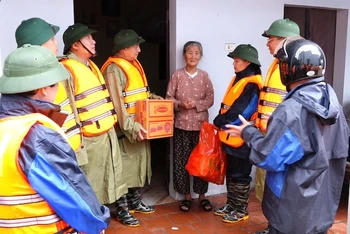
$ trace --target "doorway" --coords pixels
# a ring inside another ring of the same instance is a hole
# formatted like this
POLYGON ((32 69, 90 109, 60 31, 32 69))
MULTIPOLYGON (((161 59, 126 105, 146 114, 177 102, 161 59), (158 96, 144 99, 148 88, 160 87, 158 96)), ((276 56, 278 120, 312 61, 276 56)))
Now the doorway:
MULTIPOLYGON (((165 97, 169 77, 168 44, 168 1, 160 0, 149 0, 147 1, 139 0, 74 0, 74 19, 75 23, 82 23, 93 29, 98 31, 95 37, 98 56, 92 59, 100 68, 110 55, 113 45, 113 36, 122 29, 133 29, 138 35, 143 37, 147 41, 140 45, 141 51, 138 58, 145 71, 151 92, 155 93, 160 96, 165 97)), ((142 196, 146 203, 150 205, 166 203, 168 198, 169 176, 169 138, 151 140, 152 162, 152 181, 150 185, 144 185, 142 196)))
POLYGON ((321 48, 323 49, 326 56, 326 69, 325 78, 327 83, 333 86, 334 60, 335 51, 336 33, 336 27, 337 11, 335 10, 324 9, 308 8, 297 7, 285 6, 284 11, 284 18, 288 18, 292 20, 298 24, 300 28, 300 32, 301 36, 305 38, 313 41, 320 45, 321 48))

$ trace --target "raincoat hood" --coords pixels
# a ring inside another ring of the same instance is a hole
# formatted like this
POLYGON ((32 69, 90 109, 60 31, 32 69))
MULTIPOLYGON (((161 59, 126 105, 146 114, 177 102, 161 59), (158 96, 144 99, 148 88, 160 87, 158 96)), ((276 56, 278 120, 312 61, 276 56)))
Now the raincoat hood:
POLYGON ((2 94, 0 97, 0 118, 11 116, 16 116, 34 113, 40 113, 44 115, 49 117, 50 113, 55 112, 59 112, 60 108, 59 106, 49 102, 38 100, 32 99, 28 97, 17 95, 10 95, 2 94))
POLYGON ((311 80, 298 86, 289 92, 285 99, 292 98, 296 100, 309 112, 315 115, 319 118, 323 125, 331 125, 335 123, 339 115, 339 110, 340 106, 337 100, 337 97, 333 89, 325 82, 323 77, 311 80))

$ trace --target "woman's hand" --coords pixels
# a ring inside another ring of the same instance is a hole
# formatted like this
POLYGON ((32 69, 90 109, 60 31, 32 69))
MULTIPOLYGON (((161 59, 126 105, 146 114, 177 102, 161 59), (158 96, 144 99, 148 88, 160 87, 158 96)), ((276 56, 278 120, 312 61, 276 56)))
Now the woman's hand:
POLYGON ((250 125, 252 125, 246 120, 245 120, 243 116, 240 115, 238 116, 242 123, 242 125, 238 126, 237 125, 233 125, 229 124, 225 125, 228 129, 225 130, 225 132, 230 134, 230 136, 235 137, 240 137, 242 132, 244 128, 250 125))
POLYGON ((196 103, 194 100, 187 100, 189 101, 182 102, 181 101, 180 106, 184 108, 185 109, 191 109, 195 107, 196 103))

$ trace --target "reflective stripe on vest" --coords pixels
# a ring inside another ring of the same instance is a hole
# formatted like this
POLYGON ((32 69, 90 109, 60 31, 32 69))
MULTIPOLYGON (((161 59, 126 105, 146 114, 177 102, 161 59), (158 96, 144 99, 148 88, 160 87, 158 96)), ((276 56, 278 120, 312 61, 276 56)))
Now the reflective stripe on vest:
POLYGON ((109 57, 108 59, 102 67, 101 72, 103 73, 106 68, 112 63, 116 64, 117 66, 121 68, 126 76, 127 80, 127 84, 124 91, 122 92, 124 99, 124 104, 127 112, 135 118, 136 116, 136 101, 139 100, 149 99, 150 95, 149 89, 146 76, 142 67, 138 60, 134 60, 132 63, 122 58, 118 57, 109 57))
POLYGON ((19 165, 18 158, 18 154, 22 141, 34 124, 41 124, 59 133, 65 138, 65 134, 57 124, 50 119, 43 115, 37 113, 21 116, 11 117, 0 119, 0 182, 1 186, 0 193, 0 233, 7 233, 10 227, 12 233, 55 233, 69 226, 55 213, 55 212, 50 206, 30 185, 27 178, 19 165))
POLYGON ((255 123, 256 127, 260 129, 262 132, 266 132, 267 124, 269 117, 277 107, 283 100, 283 99, 287 93, 285 86, 281 82, 280 77, 280 73, 278 63, 278 59, 275 59, 271 65, 268 71, 267 75, 265 79, 264 86, 260 93, 260 100, 258 106, 258 117, 255 123))
POLYGON ((83 135, 89 137, 101 135, 111 129, 117 121, 116 113, 108 91, 105 84, 104 79, 97 67, 93 62, 89 60, 89 63, 91 70, 85 65, 73 59, 66 59, 61 61, 64 66, 70 71, 74 80, 74 85, 75 89, 74 92, 77 110, 82 126, 82 131, 83 135))
POLYGON ((80 146, 81 145, 81 141, 80 128, 77 129, 80 131, 71 132, 68 130, 75 126, 79 127, 76 122, 74 117, 74 113, 73 113, 71 108, 69 99, 67 96, 66 91, 62 83, 60 81, 58 88, 57 94, 54 101, 55 104, 60 105, 62 112, 67 112, 68 116, 62 126, 62 130, 66 133, 68 140, 68 142, 75 152, 80 146))
POLYGON ((7 197, 9 196, 3 197, 5 196, 0 196, 0 205, 13 205, 24 204, 28 203, 35 202, 43 201, 44 199, 38 194, 33 194, 31 195, 13 196, 7 197))
POLYGON ((10 220, 0 219, 0 227, 9 228, 22 227, 38 225, 43 225, 54 224, 59 221, 61 220, 61 218, 55 214, 51 215, 38 217, 28 218, 16 219, 10 220))
POLYGON ((261 100, 260 99, 259 104, 263 106, 267 106, 277 108, 277 105, 278 107, 279 103, 270 102, 265 100, 261 100))
MULTIPOLYGON (((221 105, 220 114, 222 114, 228 111, 231 107, 234 102, 239 98, 243 91, 246 86, 250 83, 256 84, 261 90, 262 86, 262 79, 261 75, 253 75, 255 76, 246 77, 240 80, 235 84, 234 83, 236 77, 233 78, 230 84, 227 89, 221 105)), ((237 148, 243 145, 244 141, 241 137, 230 137, 229 134, 222 130, 219 130, 219 135, 220 141, 232 147, 237 148)), ((255 119, 257 115, 256 111, 249 119, 250 121, 255 119)))

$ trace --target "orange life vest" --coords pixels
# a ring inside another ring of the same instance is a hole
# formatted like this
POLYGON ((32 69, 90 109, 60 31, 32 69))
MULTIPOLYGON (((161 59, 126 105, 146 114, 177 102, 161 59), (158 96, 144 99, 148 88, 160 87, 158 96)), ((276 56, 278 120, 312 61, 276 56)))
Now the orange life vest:
POLYGON ((138 60, 134 60, 132 63, 122 58, 118 57, 109 57, 108 59, 102 67, 101 72, 103 73, 106 68, 112 63, 116 64, 116 65, 122 69, 126 76, 127 80, 127 84, 123 92, 124 102, 125 107, 128 113, 136 118, 136 101, 139 100, 149 99, 150 95, 149 89, 146 76, 142 67, 138 60))
MULTIPOLYGON (((234 85, 233 85, 235 81, 236 77, 236 76, 233 78, 230 84, 227 89, 221 105, 220 114, 223 114, 228 111, 237 98, 239 98, 242 93, 244 89, 249 83, 253 83, 256 84, 261 90, 262 84, 262 79, 261 75, 256 75, 248 77, 247 77, 240 80, 234 85)), ((229 134, 222 130, 219 130, 219 137, 221 141, 227 145, 237 148, 243 145, 244 141, 241 137, 230 137, 229 134)), ((250 118, 249 120, 253 120, 256 118, 257 112, 255 112, 250 118)))
POLYGON ((0 120, 0 182, 1 186, 0 193, 0 233, 7 233, 20 234, 24 233, 33 234, 40 233, 51 234, 68 228, 68 224, 60 218, 50 206, 30 185, 27 178, 21 168, 18 161, 18 151, 25 136, 33 125, 39 123, 44 125, 58 132, 64 137, 66 136, 57 124, 47 117, 41 114, 36 113, 23 116, 9 117, 0 120))
POLYGON ((68 114, 68 115, 62 127, 62 128, 66 135, 68 139, 68 142, 75 152, 81 145, 81 134, 80 127, 76 122, 71 108, 69 99, 67 96, 66 91, 62 83, 60 82, 58 87, 58 91, 56 97, 54 101, 55 104, 60 105, 61 109, 62 110, 68 114))
POLYGON ((74 80, 74 91, 75 105, 77 109, 82 128, 81 130, 84 136, 91 137, 100 135, 111 129, 117 121, 117 116, 103 77, 96 65, 89 59, 89 63, 91 70, 85 65, 73 59, 64 59, 60 62, 70 71, 74 80))
POLYGON ((260 98, 258 106, 258 116, 255 123, 256 127, 260 129, 261 131, 266 132, 267 124, 268 120, 270 116, 277 107, 283 100, 287 93, 286 88, 282 83, 280 77, 280 72, 278 63, 278 59, 275 59, 271 65, 269 69, 265 80, 264 85, 260 93, 260 98))

